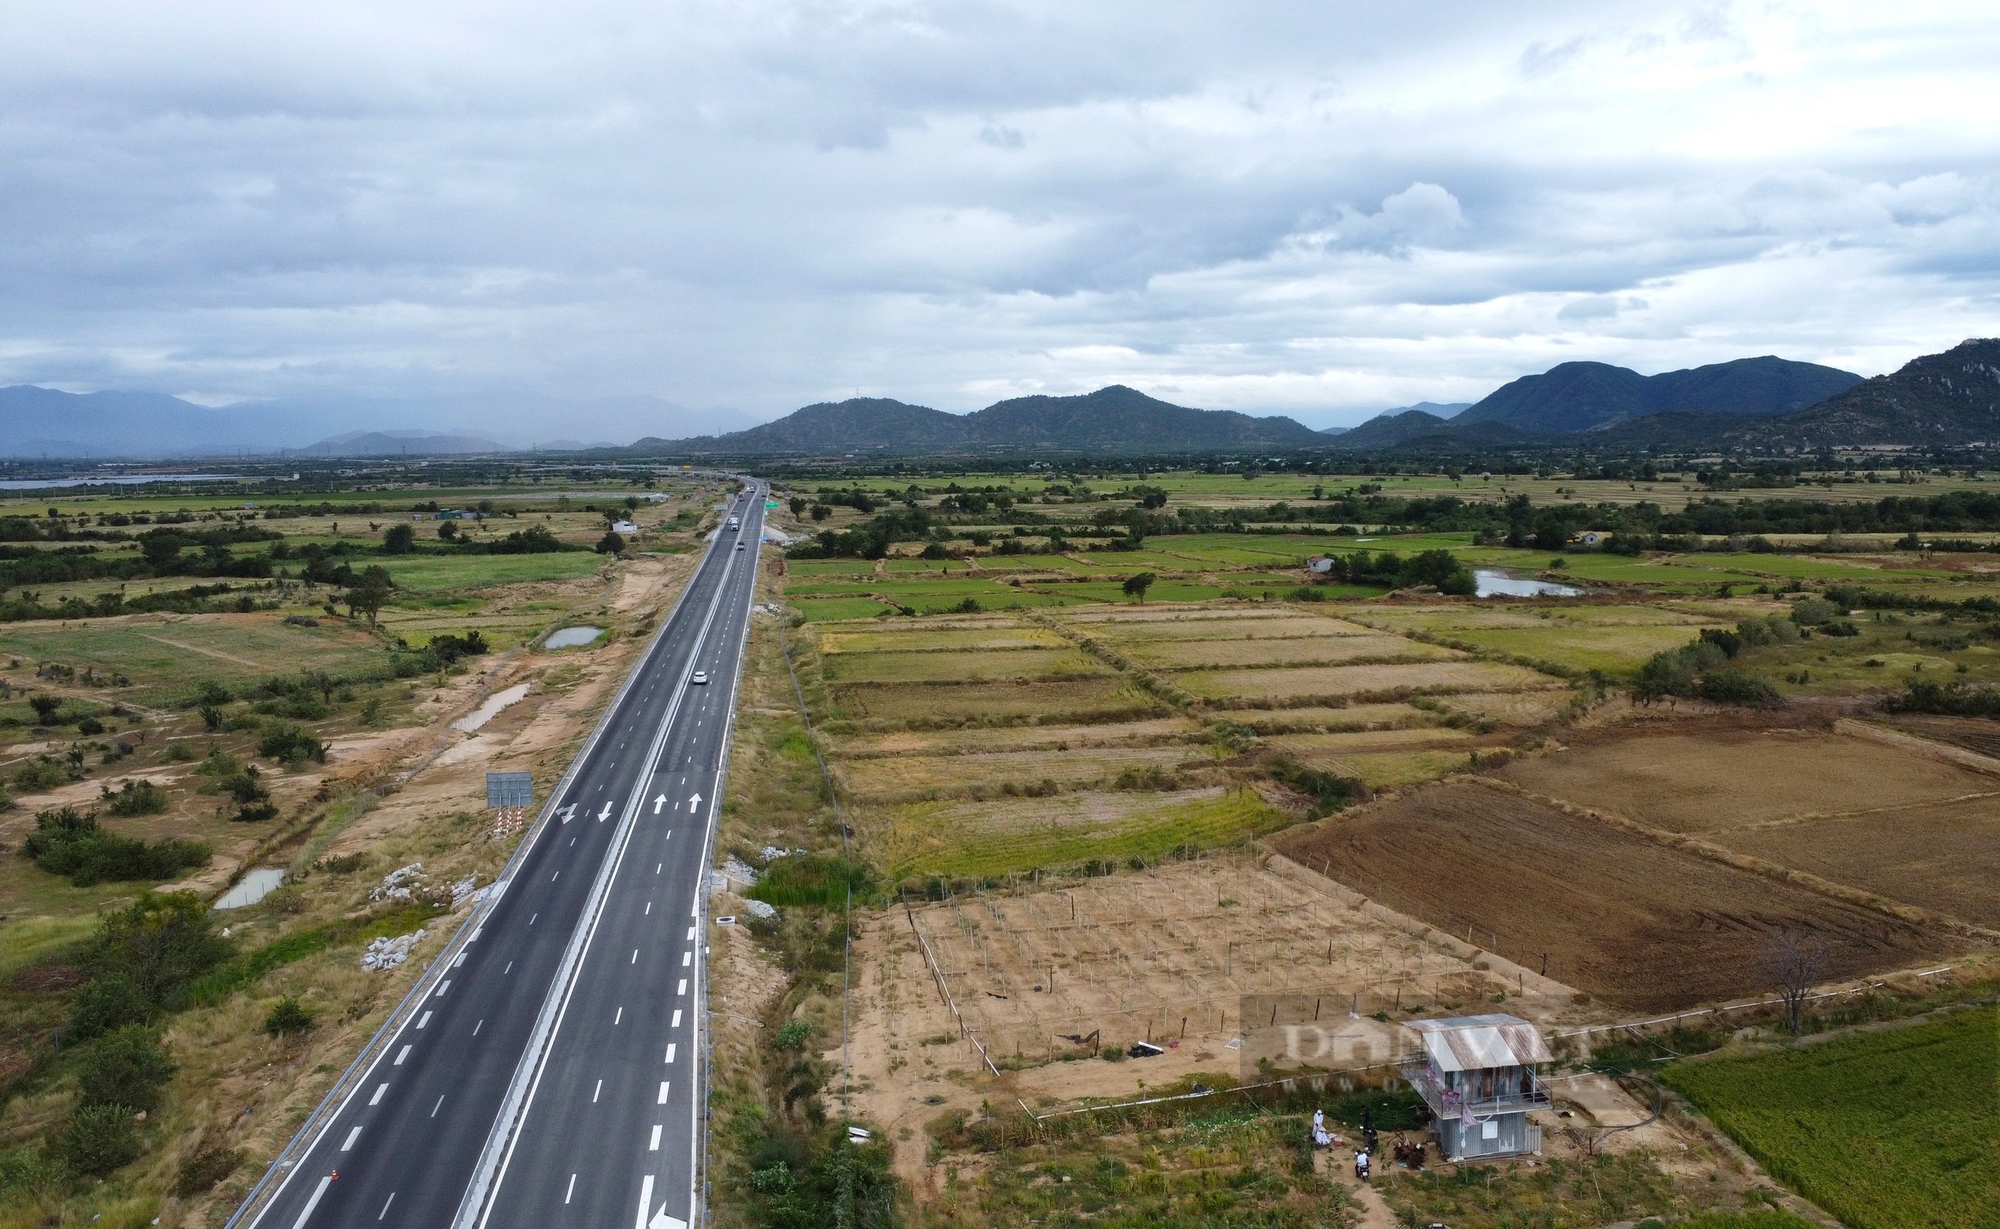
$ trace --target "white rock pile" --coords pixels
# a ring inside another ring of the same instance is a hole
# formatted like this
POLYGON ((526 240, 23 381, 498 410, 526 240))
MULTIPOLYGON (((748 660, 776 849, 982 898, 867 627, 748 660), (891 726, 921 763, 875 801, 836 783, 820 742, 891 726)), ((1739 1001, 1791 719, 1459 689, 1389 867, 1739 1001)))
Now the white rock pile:
POLYGON ((426 930, 421 928, 413 933, 393 938, 378 938, 370 942, 361 957, 361 964, 364 969, 381 970, 393 969, 404 963, 417 943, 424 937, 426 930))
POLYGON ((385 876, 379 885, 370 892, 370 901, 399 900, 411 900, 415 889, 421 886, 424 878, 422 862, 415 862, 391 872, 385 876))

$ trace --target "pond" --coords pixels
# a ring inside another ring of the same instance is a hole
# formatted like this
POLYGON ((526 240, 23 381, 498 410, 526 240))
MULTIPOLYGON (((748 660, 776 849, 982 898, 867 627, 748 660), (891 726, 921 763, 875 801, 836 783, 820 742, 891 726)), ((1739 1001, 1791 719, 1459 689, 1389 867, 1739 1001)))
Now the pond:
POLYGON ((28 491, 98 485, 135 485, 153 483, 242 481, 239 475, 192 473, 188 474, 128 474, 62 478, 14 479, 0 481, 0 490, 13 490, 28 491))
POLYGON ((214 908, 220 910, 241 908, 258 902, 281 884, 286 873, 283 869, 267 868, 251 869, 215 903, 214 908))
POLYGON ((1582 595, 1583 591, 1576 587, 1545 581, 1513 577, 1499 570, 1474 570, 1476 586, 1475 595, 1479 597, 1504 596, 1555 596, 1572 597, 1582 595))
POLYGON ((590 644, 603 634, 600 628, 580 626, 562 629, 550 635, 545 643, 547 648, 558 649, 583 646, 590 644))

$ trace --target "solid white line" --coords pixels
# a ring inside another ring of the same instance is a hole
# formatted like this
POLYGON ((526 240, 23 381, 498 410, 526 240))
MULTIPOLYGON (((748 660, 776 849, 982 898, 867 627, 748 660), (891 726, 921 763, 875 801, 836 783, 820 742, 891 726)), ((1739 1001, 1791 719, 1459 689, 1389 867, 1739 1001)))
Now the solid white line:
POLYGON ((669 1043, 666 1048, 664 1062, 667 1064, 673 1064, 677 1048, 675 1043, 669 1043))
POLYGON ((371 1106, 378 1104, 384 1096, 389 1085, 385 1082, 380 1084, 370 1099, 368 1103, 371 1106))
MULTIPOLYGON (((639 1205, 635 1229, 648 1229, 648 1219, 654 1183, 654 1175, 643 1175, 639 1205)), ((655 1146, 657 1146, 659 1127, 654 1127, 655 1146)))
POLYGON ((397 1057, 392 1065, 402 1065, 404 1061, 412 1050, 413 1046, 406 1044, 401 1049, 397 1057))
POLYGON ((663 1128, 661 1124, 655 1124, 652 1128, 649 1147, 648 1151, 659 1151, 663 1128))
POLYGON ((325 1193, 332 1180, 330 1176, 323 1176, 294 1224, 293 1229, 302 1229, 306 1223, 325 1193))
POLYGON ((668 1099, 670 1084, 668 1081, 662 1081, 660 1085, 656 1104, 666 1104, 668 1099))
POLYGON ((350 1151, 352 1147, 362 1132, 362 1127, 358 1125, 352 1128, 342 1145, 340 1151, 345 1152, 350 1151))

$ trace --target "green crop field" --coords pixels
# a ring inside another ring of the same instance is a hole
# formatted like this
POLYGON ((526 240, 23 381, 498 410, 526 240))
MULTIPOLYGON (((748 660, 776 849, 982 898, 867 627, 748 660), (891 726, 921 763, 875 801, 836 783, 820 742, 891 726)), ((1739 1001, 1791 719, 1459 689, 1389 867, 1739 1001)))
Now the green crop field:
POLYGON ((891 611, 886 605, 864 597, 836 597, 832 598, 802 598, 792 600, 793 608, 809 622, 826 622, 877 617, 891 611))
POLYGON ((1847 1037, 1760 1056, 1679 1063, 1665 1069, 1664 1080, 1689 1098, 1778 1177, 1856 1229, 1945 1229, 2000 1224, 2000 1011, 1982 1009, 1911 1027, 1847 1037))
POLYGON ((568 580, 591 575, 604 565, 604 557, 588 551, 524 555, 414 556, 385 557, 380 561, 401 591, 416 594, 501 584, 568 580))
POLYGON ((1209 790, 1184 794, 1134 795, 1073 794, 1052 798, 978 804, 951 802, 914 804, 890 810, 883 818, 881 841, 885 860, 893 875, 991 875, 1072 865, 1093 859, 1121 861, 1130 857, 1157 858, 1180 846, 1207 848, 1267 833, 1292 823, 1251 790, 1209 790))
POLYGON ((387 672, 388 650, 364 632, 340 626, 294 627, 264 616, 207 616, 197 619, 124 623, 83 623, 69 627, 52 627, 46 622, 0 625, 0 653, 34 663, 55 662, 80 671, 88 666, 101 675, 124 674, 132 683, 105 695, 141 704, 167 704, 191 695, 205 678, 233 688, 310 666, 336 674, 387 672))

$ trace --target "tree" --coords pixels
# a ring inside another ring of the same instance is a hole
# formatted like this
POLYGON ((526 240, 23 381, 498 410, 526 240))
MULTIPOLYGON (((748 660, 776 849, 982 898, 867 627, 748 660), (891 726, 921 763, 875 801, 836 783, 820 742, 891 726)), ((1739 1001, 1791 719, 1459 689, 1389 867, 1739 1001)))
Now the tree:
POLYGON ((805 515, 810 502, 802 496, 792 496, 788 502, 789 509, 795 518, 805 515))
POLYGON ((81 1105, 122 1105, 134 1110, 152 1111, 159 1107, 159 1089, 170 1081, 177 1068, 161 1049, 151 1027, 132 1023, 108 1033, 88 1047, 79 1065, 78 1084, 81 1105))
POLYGON ((626 545, 624 537, 615 531, 607 531, 594 548, 599 553, 616 555, 622 552, 626 545))
POLYGON ((386 569, 374 564, 359 574, 354 585, 344 596, 351 616, 365 614, 371 627, 376 626, 379 612, 395 587, 386 569))
POLYGON ((1803 1030, 1804 1009, 1814 987, 1824 975, 1828 961, 1827 947, 1820 938, 1795 929, 1785 929, 1774 935, 1768 970, 1781 998, 1787 1028, 1795 1037, 1803 1030))
POLYGON ((415 545, 415 530, 410 524, 397 524, 391 526, 385 534, 382 547, 382 553, 392 555, 411 554, 415 545))
POLYGON ((448 542, 454 541, 458 536, 458 530, 454 520, 445 520, 438 529, 438 537, 442 540, 448 542))
POLYGON ((1146 593, 1156 580, 1156 574, 1149 572, 1141 572, 1127 579, 1122 586, 1123 592, 1143 604, 1146 593))
POLYGON ((267 1016, 264 1025, 265 1032, 274 1037, 305 1032, 314 1025, 315 1014, 304 1007, 296 997, 288 995, 280 999, 267 1016))
POLYGON ((37 716, 37 725, 50 726, 55 724, 62 701, 60 697, 43 694, 37 694, 28 698, 37 716))

